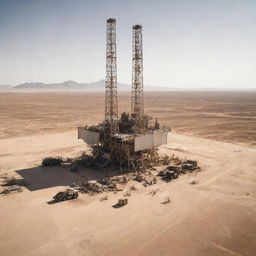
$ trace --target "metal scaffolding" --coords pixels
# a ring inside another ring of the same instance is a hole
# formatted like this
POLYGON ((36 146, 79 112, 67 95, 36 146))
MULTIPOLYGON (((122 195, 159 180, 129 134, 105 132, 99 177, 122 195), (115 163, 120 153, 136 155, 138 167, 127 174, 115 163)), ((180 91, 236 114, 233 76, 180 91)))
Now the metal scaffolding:
POLYGON ((134 25, 133 28, 133 42, 132 65, 132 84, 131 107, 131 112, 133 117, 135 121, 136 131, 136 133, 143 133, 145 129, 144 110, 143 84, 143 60, 142 37, 142 26, 140 25, 134 25))
POLYGON ((98 124, 89 126, 78 127, 78 138, 82 139, 91 147, 93 159, 97 166, 102 168, 110 165, 121 168, 119 170, 143 170, 157 163, 159 159, 157 151, 157 147, 163 144, 167 143, 167 138, 168 130, 160 128, 157 119, 154 126, 149 124, 149 118, 144 115, 143 84, 143 62, 142 39, 142 25, 133 25, 132 80, 131 114, 123 112, 118 120, 117 82, 116 47, 116 19, 109 18, 106 25, 107 30, 106 37, 106 70, 105 93, 105 121, 98 124))
POLYGON ((105 91, 105 134, 112 135, 118 132, 118 112, 117 89, 117 75, 116 52, 116 20, 112 18, 107 20, 106 30, 107 28, 106 35, 106 68, 105 91))

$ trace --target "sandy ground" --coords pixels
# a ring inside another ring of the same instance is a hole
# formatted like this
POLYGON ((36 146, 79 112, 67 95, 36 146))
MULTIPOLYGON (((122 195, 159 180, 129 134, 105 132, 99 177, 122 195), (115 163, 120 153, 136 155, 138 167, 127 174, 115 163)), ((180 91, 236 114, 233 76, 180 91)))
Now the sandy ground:
MULTIPOLYGON (((227 142, 240 143, 256 148, 256 92, 218 92, 188 91, 180 92, 175 91, 171 92, 145 92, 145 114, 154 118, 158 118, 161 125, 165 125, 171 128, 175 132, 227 142)), ((104 93, 82 92, 42 92, 40 93, 14 92, 12 93, 0 93, 0 138, 55 133, 71 130, 78 126, 88 124, 93 124, 104 120, 104 93)), ((119 115, 123 111, 130 111, 130 93, 120 92, 118 97, 119 115)))
POLYGON ((163 154, 175 154, 181 157, 198 160, 203 168, 203 172, 183 176, 170 183, 159 182, 155 185, 133 191, 128 203, 125 207, 117 209, 112 207, 123 194, 123 191, 117 194, 109 193, 109 199, 103 202, 99 202, 100 195, 92 197, 81 194, 77 200, 63 202, 55 204, 47 204, 55 193, 83 177, 89 177, 89 170, 80 170, 76 173, 72 173, 63 167, 46 168, 38 167, 42 157, 48 155, 77 156, 84 148, 83 142, 76 140, 76 131, 62 133, 0 139, 0 173, 8 172, 24 178, 31 184, 21 193, 15 193, 0 197, 0 217, 1 221, 0 244, 0 256, 28 255, 85 256, 96 255, 161 255, 198 256, 202 255, 213 256, 256 256, 256 150, 243 146, 173 133, 169 135, 169 145, 163 145, 159 151, 163 154), (170 204, 161 204, 168 195, 172 199, 170 204), (159 188, 158 193, 154 196, 150 195, 150 190, 159 188), (199 184, 193 185, 188 183, 193 180, 197 180, 199 184))

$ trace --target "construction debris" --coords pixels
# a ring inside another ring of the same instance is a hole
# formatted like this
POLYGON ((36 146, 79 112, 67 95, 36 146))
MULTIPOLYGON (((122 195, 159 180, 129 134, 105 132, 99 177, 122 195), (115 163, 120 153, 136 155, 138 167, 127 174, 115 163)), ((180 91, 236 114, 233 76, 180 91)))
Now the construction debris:
POLYGON ((193 160, 187 160, 186 163, 194 166, 197 166, 197 161, 193 160))
POLYGON ((134 180, 138 182, 142 182, 145 187, 156 184, 157 182, 157 181, 156 177, 152 176, 152 175, 149 171, 148 173, 142 172, 140 172, 135 175, 134 180))
POLYGON ((142 174, 143 173, 139 173, 135 176, 134 180, 138 182, 142 182, 145 178, 142 174))
POLYGON ((128 199, 126 198, 124 199, 118 199, 118 201, 117 205, 120 207, 121 207, 127 204, 128 203, 128 199))
POLYGON ((104 188, 103 185, 99 184, 97 181, 93 180, 92 179, 91 181, 81 184, 78 189, 80 193, 86 193, 91 195, 104 192, 104 188))
POLYGON ((83 155, 71 161, 70 169, 71 171, 75 171, 80 167, 87 167, 85 168, 95 167, 95 162, 96 164, 95 158, 93 156, 85 154, 81 154, 83 155))
POLYGON ((183 161, 180 159, 176 158, 172 158, 171 160, 170 158, 170 163, 175 163, 172 165, 167 166, 165 170, 161 170, 158 174, 158 176, 162 177, 162 179, 166 181, 170 181, 179 177, 179 175, 187 173, 196 171, 200 171, 201 169, 198 165, 197 161, 191 160, 187 160, 183 161))
POLYGON ((8 177, 7 175, 2 177, 1 176, 3 183, 0 185, 5 188, 0 192, 0 194, 8 194, 12 192, 21 192, 23 191, 22 186, 26 186, 27 184, 24 179, 18 179, 14 177, 8 177))
POLYGON ((42 166, 56 166, 63 165, 66 167, 68 167, 71 172, 75 172, 77 171, 79 167, 92 168, 98 168, 100 164, 100 159, 97 159, 91 155, 89 155, 85 153, 82 154, 82 155, 74 159, 70 158, 65 159, 61 157, 47 157, 42 160, 42 166))
POLYGON ((115 177, 111 178, 109 177, 105 177, 107 178, 102 178, 102 179, 98 181, 94 180, 81 184, 78 189, 80 193, 86 193, 92 195, 104 192, 110 191, 115 192, 122 191, 122 190, 119 186, 119 184, 126 184, 128 181, 126 177, 115 177))
POLYGON ((4 186, 11 186, 15 185, 20 186, 26 186, 27 184, 24 179, 18 179, 14 177, 5 177, 4 180, 4 184, 1 185, 4 186))
POLYGON ((69 188, 64 191, 59 192, 53 197, 53 201, 54 200, 58 202, 59 201, 63 201, 67 200, 74 199, 78 198, 78 191, 73 189, 72 189, 69 188))
MULTIPOLYGON (((138 168, 134 169, 136 170, 134 174, 128 173, 122 175, 111 177, 107 176, 98 180, 93 180, 80 184, 73 183, 70 187, 77 189, 80 193, 86 193, 90 195, 93 195, 105 192, 112 192, 116 193, 124 189, 124 185, 128 183, 130 179, 134 180, 141 183, 145 187, 157 184, 158 180, 156 176, 160 176, 164 181, 170 181, 178 178, 180 175, 196 171, 200 171, 197 161, 193 160, 183 160, 173 155, 171 156, 166 155, 162 157, 158 157, 158 163, 153 165, 157 167, 152 167, 152 161, 150 167, 143 171, 138 168), (166 166, 164 169, 160 170, 157 175, 157 170, 162 168, 166 166)), ((80 158, 64 160, 61 157, 62 164, 69 164, 76 167, 80 166, 87 167, 92 166, 94 167, 98 165, 101 158, 96 157, 83 154, 80 158)), ((138 189, 133 185, 129 189, 124 196, 131 196, 131 191, 138 189)), ((9 178, 8 184, 20 184, 24 185, 24 183, 17 183, 17 180, 13 178, 9 178)), ((53 158, 47 158, 52 161, 53 158)), ((156 192, 152 192, 152 194, 156 194, 156 192)), ((102 197, 101 201, 105 200, 102 197)), ((190 184, 196 184, 195 182, 190 184)))
POLYGON ((20 187, 22 186, 14 185, 10 185, 12 186, 9 186, 3 189, 0 193, 1 194, 8 194, 12 192, 21 192, 24 190, 20 187))
POLYGON ((131 191, 130 190, 126 190, 125 194, 124 195, 125 197, 130 196, 131 196, 131 191))
POLYGON ((106 195, 99 200, 102 201, 108 200, 108 195, 106 195))
POLYGON ((170 164, 170 157, 167 155, 166 155, 162 157, 160 162, 161 162, 162 165, 166 165, 170 164))
POLYGON ((131 192, 133 190, 137 190, 137 189, 134 184, 130 187, 131 192))
POLYGON ((126 177, 128 176, 118 176, 114 177, 110 177, 112 178, 108 177, 101 180, 100 181, 101 184, 104 184, 101 182, 106 182, 107 179, 109 183, 110 182, 118 184, 125 184, 130 180, 126 177))
POLYGON ((62 164, 63 163, 63 159, 60 157, 54 158, 56 157, 47 157, 43 159, 42 162, 42 166, 57 166, 62 164))
POLYGON ((159 188, 155 189, 154 189, 150 191, 149 195, 154 196, 156 195, 159 190, 159 188))
POLYGON ((157 183, 157 179, 154 177, 145 177, 144 179, 143 186, 145 187, 153 185, 157 183))

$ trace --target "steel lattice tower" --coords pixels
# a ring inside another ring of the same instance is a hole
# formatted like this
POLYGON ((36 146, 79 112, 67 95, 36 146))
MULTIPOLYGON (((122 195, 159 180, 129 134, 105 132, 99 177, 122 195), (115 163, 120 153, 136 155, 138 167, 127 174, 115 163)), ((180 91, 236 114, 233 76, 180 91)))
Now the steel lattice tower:
POLYGON ((117 89, 117 75, 116 52, 116 20, 112 18, 107 20, 106 29, 107 29, 106 34, 106 68, 105 91, 105 133, 112 135, 118 131, 118 112, 117 89))
POLYGON ((137 132, 142 133, 144 130, 144 108, 143 85, 143 59, 142 36, 142 26, 140 25, 134 25, 133 28, 133 54, 132 59, 133 57, 132 66, 132 88, 131 111, 133 118, 134 116, 136 126, 137 128, 137 132))

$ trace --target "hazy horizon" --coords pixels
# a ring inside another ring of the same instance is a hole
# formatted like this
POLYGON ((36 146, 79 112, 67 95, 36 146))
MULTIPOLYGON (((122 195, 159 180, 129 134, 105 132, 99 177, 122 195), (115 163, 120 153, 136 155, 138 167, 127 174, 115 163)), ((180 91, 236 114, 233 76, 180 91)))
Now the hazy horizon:
POLYGON ((6 1, 0 0, 0 84, 6 84, 15 85, 28 82, 59 83, 69 80, 73 80, 80 83, 89 83, 104 79, 105 71, 105 20, 110 17, 117 18, 118 82, 131 84, 131 26, 137 22, 143 25, 144 68, 144 84, 149 85, 157 85, 163 87, 185 89, 201 88, 206 89, 256 89, 256 83, 256 53, 255 49, 256 41, 256 1, 250 0, 241 1, 237 0, 184 0, 134 1, 109 0, 102 1, 40 0, 6 1))

